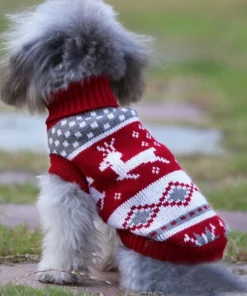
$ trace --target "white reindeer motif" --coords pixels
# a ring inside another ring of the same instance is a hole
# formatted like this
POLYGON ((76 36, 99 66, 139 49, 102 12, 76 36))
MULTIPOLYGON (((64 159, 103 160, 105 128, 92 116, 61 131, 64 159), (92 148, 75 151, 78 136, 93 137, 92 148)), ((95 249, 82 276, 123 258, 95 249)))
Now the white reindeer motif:
POLYGON ((101 163, 99 168, 101 172, 105 171, 109 166, 118 176, 117 180, 120 181, 126 179, 137 179, 141 176, 138 174, 130 174, 129 172, 142 164, 151 163, 158 161, 166 164, 171 163, 166 159, 155 155, 156 148, 150 148, 146 150, 139 153, 129 160, 125 162, 121 161, 122 156, 123 156, 121 152, 117 151, 114 146, 115 140, 113 137, 110 144, 105 142, 104 145, 106 147, 97 147, 98 151, 103 152, 104 159, 101 163))

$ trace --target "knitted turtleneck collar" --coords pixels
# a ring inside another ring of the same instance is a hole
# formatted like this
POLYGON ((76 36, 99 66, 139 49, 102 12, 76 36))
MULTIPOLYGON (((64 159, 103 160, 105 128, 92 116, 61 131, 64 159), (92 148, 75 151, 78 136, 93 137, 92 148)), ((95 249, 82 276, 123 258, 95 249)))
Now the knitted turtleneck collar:
POLYGON ((108 79, 104 77, 94 77, 81 82, 75 83, 70 85, 67 90, 61 90, 56 93, 52 94, 52 98, 51 102, 47 107, 49 115, 46 121, 47 127, 49 128, 54 125, 58 121, 64 118, 72 116, 77 114, 82 113, 101 108, 108 107, 118 107, 117 101, 111 89, 110 83, 108 79))

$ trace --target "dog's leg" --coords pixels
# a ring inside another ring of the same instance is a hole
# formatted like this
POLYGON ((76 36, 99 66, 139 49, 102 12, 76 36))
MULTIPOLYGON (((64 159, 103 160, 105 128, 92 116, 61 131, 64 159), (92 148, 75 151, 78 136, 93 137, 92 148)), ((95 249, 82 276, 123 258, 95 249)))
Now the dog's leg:
POLYGON ((38 280, 42 282, 61 284, 71 284, 77 281, 77 276, 71 273, 78 270, 87 271, 89 263, 92 258, 92 253, 98 251, 93 220, 96 214, 96 209, 93 201, 90 196, 80 190, 76 184, 68 183, 64 181, 60 178, 54 175, 40 176, 40 183, 41 191, 37 206, 40 214, 44 235, 42 259, 39 266, 38 280))
POLYGON ((100 271, 111 271, 117 269, 117 265, 116 264, 114 255, 118 246, 120 246, 120 241, 116 232, 116 230, 110 227, 106 224, 99 218, 94 221, 94 223, 96 228, 99 234, 98 240, 99 238, 100 243, 99 243, 101 248, 100 252, 98 252, 93 260, 95 264, 96 269, 100 271))
POLYGON ((171 263, 159 261, 141 255, 124 247, 118 248, 117 261, 121 276, 121 283, 122 287, 129 291, 138 292, 167 293, 173 295, 180 295, 187 296, 198 295, 202 296, 235 295, 241 295, 241 293, 246 292, 247 294, 247 283, 245 283, 224 266, 219 264, 205 264, 192 266, 171 264, 171 263))

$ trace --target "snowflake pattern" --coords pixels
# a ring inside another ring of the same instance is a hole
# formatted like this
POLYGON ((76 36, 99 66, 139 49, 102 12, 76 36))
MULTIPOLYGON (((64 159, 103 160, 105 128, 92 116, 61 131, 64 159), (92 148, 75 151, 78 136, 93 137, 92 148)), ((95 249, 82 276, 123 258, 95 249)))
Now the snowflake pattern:
POLYGON ((139 129, 141 130, 145 130, 145 129, 140 123, 139 125, 139 129))
POLYGON ((140 135, 138 132, 134 131, 132 134, 132 137, 135 138, 139 138, 139 134, 140 135))
POLYGON ((122 194, 120 193, 115 193, 114 198, 116 200, 121 200, 121 198, 122 194))
POLYGON ((150 145, 146 142, 142 142, 141 145, 143 147, 148 147, 150 145))
POLYGON ((81 146, 91 141, 98 136, 102 135, 102 132, 109 132, 109 130, 113 129, 127 121, 137 117, 136 111, 130 108, 121 108, 117 109, 113 108, 108 108, 106 109, 100 109, 92 112, 88 112, 81 115, 74 116, 64 119, 59 122, 53 127, 48 131, 48 145, 49 151, 55 154, 59 154, 64 157, 68 157, 77 149, 81 146))
POLYGON ((152 169, 152 173, 158 175, 160 172, 160 168, 158 167, 153 167, 152 169))

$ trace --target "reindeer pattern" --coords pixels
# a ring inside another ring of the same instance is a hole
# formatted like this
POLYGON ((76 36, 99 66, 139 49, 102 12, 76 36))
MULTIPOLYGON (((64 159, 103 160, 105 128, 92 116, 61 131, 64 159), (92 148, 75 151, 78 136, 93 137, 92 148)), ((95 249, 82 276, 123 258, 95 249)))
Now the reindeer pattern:
POLYGON ((103 156, 104 158, 99 167, 100 171, 103 172, 108 168, 111 168, 118 176, 116 180, 121 181, 125 179, 137 179, 141 176, 138 174, 131 174, 130 172, 134 169, 143 164, 150 163, 159 162, 167 164, 171 163, 167 159, 155 155, 156 148, 152 147, 145 150, 139 153, 127 161, 125 163, 122 159, 122 153, 116 150, 114 146, 115 138, 112 138, 110 144, 104 141, 104 147, 97 146, 98 151, 103 152, 103 156))

